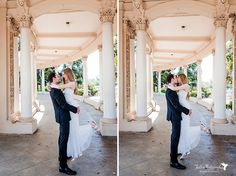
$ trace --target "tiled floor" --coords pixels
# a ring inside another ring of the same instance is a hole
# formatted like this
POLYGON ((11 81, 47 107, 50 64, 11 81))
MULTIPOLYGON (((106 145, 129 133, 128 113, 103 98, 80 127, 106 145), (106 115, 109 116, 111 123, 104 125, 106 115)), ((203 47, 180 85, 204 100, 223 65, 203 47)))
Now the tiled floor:
MULTIPOLYGON (((161 107, 160 114, 156 123, 151 131, 147 133, 120 133, 120 176, 204 176, 236 176, 236 137, 220 136, 212 136, 202 132, 201 140, 199 144, 191 153, 187 159, 182 162, 187 166, 187 170, 181 171, 169 167, 169 142, 171 128, 170 124, 166 119, 166 103, 163 96, 157 96, 156 100, 161 107), (228 164, 226 171, 219 169, 220 164, 224 162, 228 164)), ((198 125, 200 120, 207 124, 212 115, 213 114, 197 104, 192 104, 193 110, 192 125, 198 125)))
MULTIPOLYGON (((58 148, 57 144, 58 134, 58 126, 55 121, 54 114, 50 98, 48 94, 40 94, 38 96, 41 103, 45 105, 46 111, 39 125, 38 131, 33 135, 0 135, 0 176, 50 176, 63 175, 58 172, 58 148)), ((115 137, 102 137, 98 134, 94 133, 90 148, 83 153, 85 154, 77 160, 69 162, 69 165, 72 169, 76 170, 80 176, 111 176, 116 173, 116 169, 117 165, 116 160, 117 151, 116 147, 117 143, 115 137)), ((98 122, 99 118, 101 118, 102 114, 86 104, 81 103, 81 124, 87 123, 90 118, 98 122)))

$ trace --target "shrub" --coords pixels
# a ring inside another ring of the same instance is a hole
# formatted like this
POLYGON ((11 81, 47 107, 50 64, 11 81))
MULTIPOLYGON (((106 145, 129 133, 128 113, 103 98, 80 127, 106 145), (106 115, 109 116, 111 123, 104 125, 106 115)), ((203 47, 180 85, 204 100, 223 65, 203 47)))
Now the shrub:
POLYGON ((226 109, 232 110, 232 101, 228 101, 230 102, 226 103, 226 109))
POLYGON ((202 97, 204 98, 208 98, 211 94, 211 89, 208 87, 202 87, 202 97))
POLYGON ((190 93, 190 97, 197 97, 197 90, 195 89, 191 89, 189 95, 190 93))

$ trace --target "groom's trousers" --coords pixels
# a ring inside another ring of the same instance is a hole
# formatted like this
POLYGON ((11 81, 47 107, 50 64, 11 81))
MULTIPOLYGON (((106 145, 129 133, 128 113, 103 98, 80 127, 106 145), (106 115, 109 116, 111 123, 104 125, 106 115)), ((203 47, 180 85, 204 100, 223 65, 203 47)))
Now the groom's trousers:
POLYGON ((170 152, 171 162, 173 162, 174 163, 178 161, 177 159, 178 155, 178 146, 180 137, 181 127, 181 120, 171 120, 172 126, 171 142, 171 154, 170 152))
POLYGON ((58 141, 59 149, 59 155, 60 167, 64 168, 67 167, 67 144, 69 136, 69 122, 62 122, 64 123, 60 123, 60 132, 58 141))

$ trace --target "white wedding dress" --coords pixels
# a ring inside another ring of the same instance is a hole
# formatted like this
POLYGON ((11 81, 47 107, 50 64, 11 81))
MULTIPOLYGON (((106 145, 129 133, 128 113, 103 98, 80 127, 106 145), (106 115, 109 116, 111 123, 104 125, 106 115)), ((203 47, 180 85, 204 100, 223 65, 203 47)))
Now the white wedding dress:
MULTIPOLYGON (((200 140, 201 130, 200 131, 200 126, 190 126, 190 118, 192 118, 188 116, 183 113, 182 112, 181 130, 179 143, 178 148, 178 153, 180 153, 183 155, 187 154, 191 149, 195 148, 198 144, 200 140)), ((187 94, 189 93, 184 90, 180 90, 178 94, 180 104, 185 107, 191 110, 189 101, 187 99, 187 94)))
MULTIPOLYGON (((70 127, 69 136, 67 147, 67 156, 71 156, 73 158, 77 158, 82 155, 82 152, 87 149, 90 145, 93 132, 93 130, 90 124, 82 125, 79 124, 79 118, 80 114, 77 114, 70 112, 71 119, 70 123, 70 127)), ((79 106, 78 99, 77 101, 75 97, 74 90, 71 88, 65 88, 64 93, 65 98, 68 104, 78 107, 79 106)))

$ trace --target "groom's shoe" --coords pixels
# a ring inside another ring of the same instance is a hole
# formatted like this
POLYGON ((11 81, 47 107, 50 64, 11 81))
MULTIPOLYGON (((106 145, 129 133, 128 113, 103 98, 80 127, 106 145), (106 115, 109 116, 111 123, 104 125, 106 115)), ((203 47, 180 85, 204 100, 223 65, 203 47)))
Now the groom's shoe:
POLYGON ((68 175, 76 175, 77 173, 77 172, 72 170, 68 167, 62 168, 61 166, 59 169, 59 172, 64 173, 68 175))
POLYGON ((183 165, 178 162, 170 162, 170 166, 177 169, 184 170, 186 169, 186 166, 183 165))

